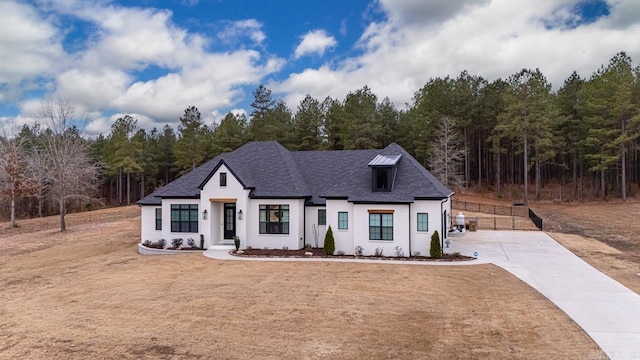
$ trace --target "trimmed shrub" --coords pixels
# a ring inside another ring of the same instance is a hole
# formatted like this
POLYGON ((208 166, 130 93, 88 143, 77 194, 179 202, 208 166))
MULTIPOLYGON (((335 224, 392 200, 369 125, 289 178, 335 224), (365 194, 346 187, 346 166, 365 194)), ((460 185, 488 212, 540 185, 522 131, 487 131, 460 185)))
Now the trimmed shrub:
POLYGON ((361 246, 359 245, 354 248, 354 255, 357 257, 363 256, 364 248, 361 246))
POLYGON ((234 245, 236 249, 236 251, 238 251, 240 247, 240 240, 239 236, 233 236, 234 244, 234 245))
POLYGON ((335 251, 335 242, 332 229, 331 226, 329 226, 325 236, 324 245, 324 251, 326 255, 333 255, 335 251))
POLYGON ((437 259, 441 258, 442 254, 442 249, 438 232, 435 230, 431 238, 430 249, 430 257, 436 259, 437 259))

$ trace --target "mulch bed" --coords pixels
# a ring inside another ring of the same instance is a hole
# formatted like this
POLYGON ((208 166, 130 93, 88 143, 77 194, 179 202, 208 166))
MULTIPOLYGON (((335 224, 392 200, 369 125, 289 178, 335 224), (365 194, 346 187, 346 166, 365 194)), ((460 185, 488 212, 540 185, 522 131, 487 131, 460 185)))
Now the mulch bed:
POLYGON ((349 255, 333 255, 329 256, 324 253, 324 249, 320 248, 313 248, 311 249, 290 250, 274 249, 243 249, 244 254, 237 254, 235 250, 230 252, 231 255, 242 257, 281 257, 285 258, 289 257, 304 258, 319 258, 352 259, 385 260, 408 261, 465 261, 474 260, 476 258, 462 255, 454 256, 451 254, 445 254, 439 259, 434 259, 430 257, 424 256, 398 257, 365 255, 361 256, 349 255), (313 256, 305 256, 305 252, 312 252, 313 256))

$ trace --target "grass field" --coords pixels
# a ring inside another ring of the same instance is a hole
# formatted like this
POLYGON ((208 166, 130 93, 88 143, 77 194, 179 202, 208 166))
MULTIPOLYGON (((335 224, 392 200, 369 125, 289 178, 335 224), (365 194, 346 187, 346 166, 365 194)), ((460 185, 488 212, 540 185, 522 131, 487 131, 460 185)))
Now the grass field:
POLYGON ((135 251, 139 238, 139 210, 136 206, 68 215, 69 231, 63 234, 56 231, 57 217, 23 221, 18 229, 7 229, 0 223, 0 358, 67 359, 107 358, 218 359, 359 359, 478 358, 497 359, 588 358, 602 355, 596 345, 572 320, 536 291, 501 269, 491 265, 457 266, 412 266, 387 264, 215 261, 198 254, 184 254, 173 256, 141 256, 135 251))

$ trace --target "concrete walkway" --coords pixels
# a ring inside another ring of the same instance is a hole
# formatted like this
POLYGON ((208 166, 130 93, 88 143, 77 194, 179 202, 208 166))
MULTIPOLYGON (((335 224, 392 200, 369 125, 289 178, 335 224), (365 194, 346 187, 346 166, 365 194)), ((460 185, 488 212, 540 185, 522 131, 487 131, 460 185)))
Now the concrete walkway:
MULTIPOLYGON (((505 269, 534 288, 554 303, 586 331, 611 359, 633 359, 640 360, 640 296, 592 267, 555 241, 546 234, 538 231, 480 231, 467 233, 464 237, 451 238, 451 247, 445 252, 459 252, 465 255, 473 255, 477 252, 477 260, 462 262, 437 262, 363 260, 374 263, 424 265, 470 265, 482 263, 492 263, 505 269)), ((245 258, 228 255, 229 248, 208 249, 203 255, 214 259, 264 261, 266 258, 245 258)), ((269 258, 273 261, 350 261, 337 259, 269 258)))

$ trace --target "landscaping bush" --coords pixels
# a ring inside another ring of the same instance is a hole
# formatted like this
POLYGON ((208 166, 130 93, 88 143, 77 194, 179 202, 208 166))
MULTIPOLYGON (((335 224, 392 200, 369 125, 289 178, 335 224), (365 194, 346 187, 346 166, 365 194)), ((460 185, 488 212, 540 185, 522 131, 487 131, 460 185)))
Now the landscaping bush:
POLYGON ((361 246, 359 245, 354 248, 354 255, 357 257, 363 256, 363 254, 364 248, 361 246))
POLYGON ((441 258, 442 254, 442 249, 438 232, 435 230, 431 238, 430 249, 430 257, 436 259, 437 259, 441 258))
POLYGON ((158 248, 160 249, 164 249, 166 245, 166 240, 164 239, 160 239, 157 244, 158 248))
POLYGON ((382 257, 383 255, 384 248, 382 247, 376 247, 374 251, 374 256, 377 257, 382 257))
POLYGON ((172 247, 177 249, 180 248, 183 242, 183 239, 181 238, 176 238, 172 239, 172 247))
POLYGON ((324 245, 324 251, 326 255, 333 255, 335 251, 335 241, 333 236, 333 232, 331 226, 329 226, 325 236, 324 245))
POLYGON ((187 244, 189 248, 196 248, 195 241, 193 238, 188 238, 187 240, 187 244))
POLYGON ((236 251, 238 251, 240 247, 240 240, 239 236, 233 236, 234 244, 234 245, 236 249, 236 251))

